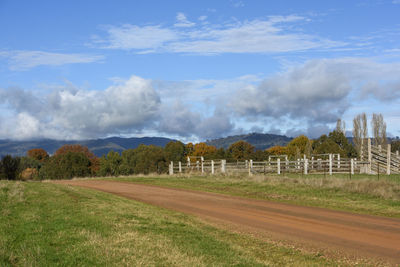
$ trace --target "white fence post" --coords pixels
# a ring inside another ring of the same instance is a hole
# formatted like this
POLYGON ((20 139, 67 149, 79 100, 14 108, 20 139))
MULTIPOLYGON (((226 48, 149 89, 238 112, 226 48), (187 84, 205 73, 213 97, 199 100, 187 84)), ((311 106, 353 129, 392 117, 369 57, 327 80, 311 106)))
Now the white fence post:
POLYGON ((280 170, 281 172, 280 167, 280 158, 278 158, 277 161, 277 174, 280 174, 280 170))
POLYGON ((285 156, 285 170, 286 172, 289 168, 289 163, 288 156, 285 156))
POLYGON ((304 159, 304 174, 307 175, 308 173, 308 159, 304 159))
POLYGON ((367 169, 368 168, 367 172, 368 174, 372 174, 372 157, 371 144, 371 140, 372 139, 368 138, 368 165, 367 169))
POLYGON ((169 169, 169 174, 172 175, 173 175, 174 171, 173 170, 173 161, 171 161, 169 169))
POLYGON ((386 171, 387 175, 390 175, 391 171, 390 166, 391 168, 391 144, 387 144, 387 173, 386 171))
POLYGON ((187 160, 187 166, 189 169, 190 165, 190 158, 188 155, 187 160))
POLYGON ((178 163, 179 171, 179 173, 182 173, 182 165, 180 160, 178 163))
POLYGON ((332 154, 329 154, 329 175, 332 175, 332 160, 333 162, 332 158, 332 154))
POLYGON ((311 157, 311 169, 315 168, 314 167, 314 157, 311 157))
POLYGON ((351 170, 350 169, 352 176, 354 173, 354 160, 355 159, 351 158, 350 163, 350 168, 351 170))
POLYGON ((221 160, 221 173, 225 173, 226 171, 226 165, 225 167, 226 163, 226 160, 221 160))
POLYGON ((214 174, 214 160, 211 160, 211 173, 214 174))
POLYGON ((205 158, 201 157, 201 173, 204 173, 204 159, 205 158))
POLYGON ((338 162, 337 167, 338 165, 338 169, 340 169, 340 154, 338 154, 337 158, 338 162))

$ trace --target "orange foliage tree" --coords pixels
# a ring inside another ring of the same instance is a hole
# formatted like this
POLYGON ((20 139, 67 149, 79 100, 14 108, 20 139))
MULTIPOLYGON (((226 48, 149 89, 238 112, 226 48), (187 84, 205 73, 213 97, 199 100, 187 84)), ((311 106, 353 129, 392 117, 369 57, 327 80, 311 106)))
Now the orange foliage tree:
POLYGON ((193 156, 202 156, 204 157, 209 156, 215 153, 216 153, 217 149, 216 147, 205 144, 207 143, 202 142, 194 145, 194 149, 192 153, 193 156))
POLYGON ((255 149, 254 146, 249 143, 242 140, 232 144, 228 149, 228 151, 234 159, 239 160, 250 159, 253 154, 255 149))
POLYGON ((48 160, 49 156, 47 152, 44 149, 40 148, 34 148, 36 149, 32 149, 28 151, 27 152, 27 157, 35 159, 41 162, 44 162, 47 158, 48 160))
POLYGON ((266 149, 266 152, 271 155, 286 155, 287 153, 287 147, 276 145, 278 146, 269 147, 271 148, 266 149))
POLYGON ((100 163, 99 158, 94 155, 86 146, 84 146, 77 144, 72 145, 68 144, 61 146, 55 153, 55 156, 60 155, 66 154, 69 152, 75 152, 82 153, 90 160, 91 164, 90 168, 92 173, 92 174, 96 174, 99 169, 100 165, 100 163))

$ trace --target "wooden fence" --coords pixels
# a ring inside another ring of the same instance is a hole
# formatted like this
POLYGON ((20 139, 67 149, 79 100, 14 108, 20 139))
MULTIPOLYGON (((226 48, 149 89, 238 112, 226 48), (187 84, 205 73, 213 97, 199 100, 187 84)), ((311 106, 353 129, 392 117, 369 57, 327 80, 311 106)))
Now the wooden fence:
POLYGON ((224 174, 235 173, 262 174, 271 174, 300 173, 306 175, 310 173, 316 173, 330 175, 337 173, 347 173, 351 175, 356 173, 379 174, 393 174, 400 174, 400 159, 398 151, 395 153, 390 152, 390 143, 385 149, 380 146, 375 146, 371 144, 371 139, 366 139, 362 146, 360 155, 360 159, 352 158, 341 158, 339 154, 324 154, 314 155, 310 158, 305 157, 295 160, 289 160, 287 156, 283 155, 279 156, 271 156, 268 161, 256 161, 250 160, 242 161, 228 162, 224 159, 216 160, 206 160, 202 157, 192 158, 188 158, 186 162, 170 162, 169 167, 169 174, 180 173, 224 174))

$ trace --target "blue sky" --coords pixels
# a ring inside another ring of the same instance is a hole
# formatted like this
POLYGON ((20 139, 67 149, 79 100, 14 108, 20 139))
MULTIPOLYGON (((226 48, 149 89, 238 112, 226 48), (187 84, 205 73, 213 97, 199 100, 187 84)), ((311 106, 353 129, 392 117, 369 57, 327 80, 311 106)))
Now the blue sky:
POLYGON ((237 0, 213 1, 16 1, 0 0, 0 24, 2 36, 0 43, 0 139, 35 139, 39 138, 82 139, 112 136, 166 136, 188 141, 200 141, 229 135, 252 132, 267 132, 295 136, 301 134, 317 137, 330 131, 338 118, 342 118, 351 132, 353 117, 362 112, 383 114, 390 134, 394 136, 400 135, 400 5, 400 0, 342 1, 242 1, 237 0))

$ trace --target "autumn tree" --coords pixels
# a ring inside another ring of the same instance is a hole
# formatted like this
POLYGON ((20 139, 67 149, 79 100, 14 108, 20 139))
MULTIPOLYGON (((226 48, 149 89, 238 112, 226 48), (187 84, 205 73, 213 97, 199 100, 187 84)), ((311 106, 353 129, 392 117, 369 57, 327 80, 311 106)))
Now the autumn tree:
POLYGON ((292 157, 293 158, 298 158, 302 156, 303 155, 305 155, 309 157, 311 153, 311 140, 309 140, 306 136, 302 135, 300 135, 288 143, 287 147, 288 155, 292 157))
POLYGON ((40 148, 34 148, 36 149, 32 149, 28 151, 27 152, 27 157, 32 158, 41 162, 43 162, 49 158, 49 156, 47 152, 44 149, 40 148))
POLYGON ((207 145, 206 143, 202 142, 194 145, 194 149, 192 155, 195 156, 199 157, 202 156, 205 158, 207 158, 211 156, 216 153, 217 149, 215 146, 207 145))
POLYGON ((353 136, 353 142, 355 146, 355 148, 359 156, 360 155, 361 157, 361 149, 365 141, 368 136, 368 132, 367 117, 365 113, 361 113, 363 114, 358 114, 353 120, 353 132, 352 130, 353 136))
POLYGON ((192 155, 194 151, 194 147, 193 143, 190 142, 185 145, 186 156, 190 156, 192 155))
POLYGON ((374 144, 377 145, 383 145, 387 143, 386 130, 386 122, 384 122, 383 115, 381 114, 377 114, 373 113, 371 123, 374 139, 374 144))
POLYGON ((55 156, 61 155, 70 152, 75 152, 82 153, 88 158, 91 163, 90 167, 91 173, 94 176, 99 169, 100 165, 98 157, 97 157, 85 146, 84 146, 77 144, 66 144, 61 147, 55 152, 55 156))
POLYGON ((273 146, 265 150, 269 155, 287 155, 288 151, 287 152, 287 147, 283 146, 275 145, 277 146, 273 146))
POLYGON ((233 159, 238 160, 252 159, 251 158, 255 149, 251 144, 242 140, 237 142, 236 142, 229 146, 228 151, 228 153, 230 153, 233 159))
POLYGON ((339 118, 337 121, 336 128, 335 130, 338 132, 342 132, 345 136, 346 132, 346 128, 345 121, 343 121, 339 118))

